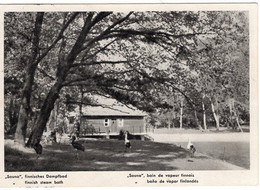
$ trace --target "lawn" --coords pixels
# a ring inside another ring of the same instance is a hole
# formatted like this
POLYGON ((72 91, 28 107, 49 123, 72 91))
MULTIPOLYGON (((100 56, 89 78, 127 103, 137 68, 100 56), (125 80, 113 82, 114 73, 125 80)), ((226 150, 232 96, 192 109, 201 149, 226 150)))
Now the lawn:
POLYGON ((178 146, 186 147, 189 140, 190 139, 195 146, 198 152, 205 154, 214 158, 219 159, 246 169, 250 169, 250 133, 231 132, 223 128, 219 132, 205 131, 203 132, 199 130, 186 129, 182 130, 178 129, 170 129, 167 133, 167 129, 160 129, 160 133, 150 133, 149 135, 157 142, 175 144, 178 146))
MULTIPOLYGON (((202 153, 206 154, 217 159, 223 160, 225 161, 244 168, 249 169, 250 169, 250 147, 249 142, 194 142, 194 144, 197 150, 198 151, 202 153)), ((182 142, 177 142, 175 143, 184 147, 186 146, 186 143, 182 142)))
POLYGON ((37 154, 30 152, 22 152, 12 148, 12 146, 5 146, 5 171, 136 171, 169 170, 190 170, 194 169, 201 170, 218 170, 241 169, 237 167, 198 153, 194 158, 190 158, 188 151, 173 144, 158 143, 156 142, 135 140, 131 141, 132 145, 132 148, 130 152, 125 152, 124 141, 101 139, 96 140, 85 140, 80 142, 86 147, 85 152, 79 152, 79 159, 76 158, 76 152, 71 145, 58 144, 48 145, 44 145, 43 154, 37 159, 37 154))

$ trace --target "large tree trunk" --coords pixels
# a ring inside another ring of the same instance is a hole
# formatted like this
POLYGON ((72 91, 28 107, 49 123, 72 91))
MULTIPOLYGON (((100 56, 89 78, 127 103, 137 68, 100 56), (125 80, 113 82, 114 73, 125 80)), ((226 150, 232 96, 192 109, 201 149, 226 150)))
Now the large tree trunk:
POLYGON ((62 85, 62 81, 59 81, 59 79, 51 89, 45 100, 43 105, 41 109, 38 117, 31 135, 27 143, 27 146, 31 147, 39 140, 41 140, 42 135, 44 131, 49 118, 52 110, 53 110, 55 103, 56 100, 58 99, 60 90, 61 90, 62 85))
POLYGON ((11 96, 9 108, 8 112, 9 118, 9 129, 7 129, 7 133, 10 134, 14 134, 16 129, 18 118, 18 114, 15 108, 15 104, 14 101, 15 101, 13 96, 11 96))
POLYGON ((203 94, 202 104, 203 116, 203 122, 204 130, 207 130, 206 115, 205 104, 204 105, 205 94, 203 94))
POLYGON ((55 123, 55 113, 56 115, 55 109, 51 111, 50 117, 46 125, 47 132, 48 131, 50 131, 54 129, 55 123))
POLYGON ((201 125, 197 116, 197 112, 194 106, 194 115, 196 126, 200 129, 198 130, 202 130, 202 129, 201 125))
POLYGON ((34 83, 34 76, 37 65, 30 65, 26 70, 26 77, 24 86, 22 94, 21 102, 19 112, 17 127, 15 134, 15 142, 24 145, 25 142, 27 125, 30 112, 30 101, 33 83, 34 83))
POLYGON ((55 116, 55 121, 54 130, 56 128, 57 130, 58 126, 58 122, 59 110, 60 104, 59 106, 59 101, 57 101, 54 106, 55 116))
POLYGON ((26 70, 26 75, 24 85, 22 92, 21 102, 19 112, 17 127, 15 134, 15 142, 19 143, 20 144, 25 145, 26 132, 27 126, 30 110, 30 100, 31 96, 32 88, 34 81, 35 70, 36 70, 38 64, 36 61, 37 56, 39 51, 38 47, 39 43, 40 35, 43 19, 43 17, 44 13, 40 12, 41 13, 37 13, 34 31, 33 45, 32 48, 32 56, 27 65, 26 70))
MULTIPOLYGON (((65 80, 69 71, 69 70, 79 54, 80 54, 83 49, 82 48, 85 41, 85 39, 89 32, 92 26, 96 24, 111 13, 102 12, 100 13, 92 20, 94 13, 95 12, 89 12, 87 17, 86 17, 84 25, 76 41, 71 50, 67 56, 63 55, 63 56, 67 58, 62 59, 65 61, 59 61, 57 68, 56 75, 57 79, 55 84, 53 85, 48 94, 41 109, 35 125, 30 137, 29 141, 27 142, 27 146, 34 146, 36 142, 40 140, 51 112, 53 110, 55 102, 58 99, 60 91, 64 84, 63 83, 65 80)), ((106 33, 102 33, 96 40, 100 39, 106 33)), ((88 45, 94 44, 95 40, 93 42, 88 45)), ((59 36, 62 37, 62 31, 59 36)), ((65 29, 68 25, 64 25, 65 29)), ((61 50, 60 54, 63 54, 61 50)), ((72 17, 71 22, 73 19, 72 17)), ((114 24, 113 27, 115 26, 114 24)))
POLYGON ((15 142, 19 143, 19 144, 23 145, 25 144, 26 132, 26 131, 28 120, 29 111, 27 111, 28 109, 26 105, 26 101, 24 97, 23 99, 20 108, 19 113, 17 126, 15 134, 15 139, 14 137, 15 142))
POLYGON ((168 129, 170 129, 171 123, 171 121, 169 117, 168 119, 168 123, 167 121, 168 127, 168 129))
POLYGON ((26 132, 29 114, 30 112, 30 99, 32 90, 32 86, 34 82, 34 78, 36 67, 37 69, 38 64, 48 53, 58 42, 63 36, 63 33, 67 28, 71 22, 75 19, 78 14, 79 13, 74 13, 68 21, 62 28, 59 33, 58 36, 45 52, 43 52, 39 57, 39 49, 40 35, 42 27, 44 13, 42 12, 38 12, 36 16, 35 26, 34 28, 32 42, 32 52, 31 59, 28 61, 27 66, 25 71, 26 75, 23 90, 22 89, 21 103, 20 107, 17 127, 15 135, 15 141, 23 145, 25 144, 26 132))
POLYGON ((235 104, 235 102, 233 98, 232 100, 232 105, 234 114, 236 121, 237 124, 241 132, 243 133, 243 130, 239 122, 239 117, 236 111, 235 104))
POLYGON ((24 145, 25 142, 27 125, 30 112, 30 102, 32 87, 34 79, 34 75, 36 67, 28 67, 26 70, 27 75, 26 78, 22 94, 21 102, 19 112, 18 121, 16 130, 15 135, 15 142, 24 145))
POLYGON ((79 115, 80 119, 79 117, 80 127, 82 126, 82 119, 83 111, 82 113, 83 102, 84 94, 83 87, 84 86, 80 85, 80 90, 81 96, 79 108, 79 115))
POLYGON ((84 41, 91 27, 91 20, 93 16, 94 13, 89 13, 89 14, 84 25, 80 34, 70 52, 64 61, 58 63, 56 74, 57 79, 55 84, 53 85, 48 94, 41 109, 35 125, 33 130, 27 143, 27 146, 32 147, 36 142, 40 141, 45 128, 49 118, 50 114, 54 107, 55 103, 59 96, 60 91, 63 86, 63 82, 64 82, 69 71, 70 67, 73 63, 78 55, 81 51, 79 50, 83 47, 84 41))
POLYGON ((8 111, 9 117, 9 119, 10 131, 13 125, 13 98, 11 95, 10 102, 8 111))
POLYGON ((182 120, 183 115, 183 100, 181 100, 180 114, 180 122, 179 120, 180 124, 180 129, 182 129, 183 125, 183 121, 182 123, 183 119, 182 120))
POLYGON ((228 120, 233 130, 235 127, 233 120, 234 120, 233 116, 234 112, 233 111, 233 107, 232 98, 230 98, 228 102, 230 114, 229 115, 229 119, 228 120))
POLYGON ((235 110, 234 111, 234 112, 237 124, 241 132, 243 133, 243 130, 239 122, 239 118, 235 110))
POLYGON ((220 127, 219 122, 219 117, 216 112, 215 109, 215 107, 212 101, 211 102, 211 106, 213 115, 216 123, 216 128, 218 132, 220 127))
POLYGON ((172 115, 173 115, 173 119, 172 124, 173 128, 175 128, 175 118, 176 120, 175 110, 172 115))

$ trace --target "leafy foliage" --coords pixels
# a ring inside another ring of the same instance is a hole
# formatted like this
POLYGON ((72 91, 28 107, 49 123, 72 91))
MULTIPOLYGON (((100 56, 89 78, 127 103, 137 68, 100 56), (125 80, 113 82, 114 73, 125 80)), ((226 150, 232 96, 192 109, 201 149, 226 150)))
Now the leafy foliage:
MULTIPOLYGON (((246 121, 249 117, 249 45, 248 16, 246 12, 221 12, 213 11, 201 12, 178 11, 174 12, 102 12, 70 13, 48 12, 44 13, 41 31, 37 33, 37 13, 5 13, 5 91, 7 100, 14 96, 18 101, 23 98, 22 86, 30 74, 22 68, 35 69, 31 74, 34 79, 29 103, 33 114, 37 116, 35 130, 44 128, 56 101, 66 109, 71 110, 75 109, 75 105, 96 103, 89 97, 99 95, 113 98, 125 104, 130 104, 142 110, 159 115, 163 122, 170 121, 178 125, 180 102, 185 99, 184 112, 186 123, 198 123, 202 118, 201 102, 204 102, 208 119, 212 121, 211 104, 215 105, 217 114, 222 120, 228 111, 230 99, 240 102, 235 108, 246 121), (80 89, 85 93, 82 99, 80 89), (38 45, 33 42, 38 38, 38 45)), ((36 133, 42 133, 42 129, 36 133)))

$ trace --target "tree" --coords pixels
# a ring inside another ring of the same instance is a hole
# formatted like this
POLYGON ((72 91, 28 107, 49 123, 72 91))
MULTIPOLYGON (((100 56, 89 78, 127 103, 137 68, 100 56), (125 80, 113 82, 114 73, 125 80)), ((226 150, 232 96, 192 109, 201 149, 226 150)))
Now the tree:
MULTIPOLYGON (((248 97, 249 93, 248 88, 249 80, 248 75, 249 71, 248 52, 249 48, 248 43, 248 20, 246 12, 227 12, 223 13, 217 12, 207 12, 207 17, 211 24, 212 31, 214 31, 213 35, 202 36, 196 37, 197 45, 194 52, 192 54, 193 59, 190 63, 190 68, 197 73, 196 79, 198 82, 194 85, 198 92, 200 92, 203 99, 208 98, 210 101, 210 105, 216 124, 216 128, 219 129, 221 116, 223 119, 226 107, 232 108, 230 99, 239 99, 243 102, 243 105, 248 105, 248 97)), ((205 116, 205 106, 202 100, 204 116, 205 116)), ((204 19, 205 22, 208 19, 204 19)))
MULTIPOLYGON (((44 16, 44 12, 40 12, 35 15, 35 21, 32 33, 32 36, 28 36, 24 33, 21 33, 27 38, 26 42, 30 41, 30 51, 31 51, 30 55, 27 55, 27 60, 22 59, 19 61, 25 61, 26 68, 25 69, 25 76, 24 83, 21 95, 21 101, 20 105, 18 121, 15 136, 15 141, 21 144, 24 144, 25 140, 27 125, 30 112, 31 112, 30 103, 32 89, 34 82, 35 73, 38 65, 42 60, 57 43, 62 37, 63 33, 71 22, 72 22, 77 15, 77 13, 72 15, 68 22, 64 25, 57 37, 50 46, 40 52, 40 41, 43 23, 44 16)), ((20 19, 25 19, 27 15, 19 13, 16 15, 20 19)), ((10 38, 6 44, 9 44, 9 49, 11 49, 14 42, 10 38)), ((14 21, 11 19, 9 23, 7 18, 6 27, 11 27, 14 21)), ((16 29, 19 33, 22 30, 18 25, 16 29)), ((33 13, 28 13, 31 15, 33 13)), ((7 34, 10 35, 10 33, 7 34)), ((17 39, 20 40, 20 38, 17 39)), ((10 37, 12 36, 7 36, 10 37)))
MULTIPOLYGON (((187 102, 191 109, 189 112, 194 112, 194 122, 199 129, 201 119, 205 130, 207 127, 207 119, 206 114, 210 115, 209 120, 214 119, 216 124, 216 128, 219 129, 221 125, 228 125, 227 120, 234 120, 239 128, 239 116, 234 111, 232 101, 235 97, 243 102, 241 106, 237 103, 240 101, 235 101, 242 111, 248 108, 248 72, 249 74, 248 65, 248 22, 247 13, 243 12, 201 12, 196 15, 197 20, 208 30, 206 35, 198 35, 187 43, 179 48, 179 52, 177 57, 185 72, 176 72, 181 76, 180 85, 183 90, 187 102), (229 106, 230 111, 226 112, 229 106)), ((193 26, 199 27, 198 24, 193 26)), ((201 33, 205 32, 202 29, 201 33)))
MULTIPOLYGON (((197 89, 190 90, 201 70, 196 64, 200 59, 192 54, 198 54, 200 48, 196 45, 197 41, 212 35, 217 36, 216 31, 210 23, 202 22, 208 27, 203 27, 200 22, 211 15, 204 12, 137 12, 123 13, 101 12, 88 12, 86 13, 29 13, 36 18, 25 21, 34 26, 32 32, 18 27, 6 31, 6 45, 10 44, 11 31, 26 31, 31 37, 25 42, 18 42, 31 48, 31 53, 27 55, 29 61, 25 63, 29 72, 24 72, 24 88, 27 93, 21 93, 21 109, 31 104, 30 98, 37 94, 42 94, 43 90, 45 95, 41 101, 40 106, 30 138, 27 144, 32 147, 41 137, 56 101, 65 97, 67 92, 76 87, 82 87, 81 105, 88 102, 87 98, 88 94, 112 97, 125 104, 130 104, 151 113, 157 109, 168 109, 173 107, 168 100, 169 94, 175 95, 179 93, 183 96, 193 111, 196 125, 200 127, 198 115, 202 106, 195 101, 203 99, 197 89), (44 90, 40 87, 44 85, 44 90)), ((29 112, 28 109, 24 115, 20 113, 16 139, 23 145, 29 112)), ((5 16, 7 21, 14 17, 21 16, 16 22, 23 26, 23 18, 28 17, 28 13, 13 13, 5 16)), ((17 53, 14 48, 6 49, 6 54, 10 55, 19 54, 19 61, 27 53, 20 49, 17 53)), ((6 28, 12 28, 11 23, 6 22, 6 28)), ((13 40, 14 44, 19 43, 13 40)), ((18 39, 22 37, 16 35, 18 39)))

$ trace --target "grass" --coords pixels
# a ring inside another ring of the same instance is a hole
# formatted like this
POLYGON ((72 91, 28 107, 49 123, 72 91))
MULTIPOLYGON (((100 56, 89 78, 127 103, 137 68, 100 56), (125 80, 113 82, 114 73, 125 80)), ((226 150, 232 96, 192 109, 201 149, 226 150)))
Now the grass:
MULTIPOLYGON (((218 134, 229 133, 236 132, 240 132, 240 130, 239 129, 235 130, 235 131, 230 128, 229 130, 227 127, 220 127, 219 131, 216 130, 216 127, 209 127, 209 125, 207 130, 203 130, 188 128, 181 128, 183 129, 177 128, 160 128, 152 130, 151 130, 148 132, 159 134, 177 134, 175 133, 182 134, 213 134, 217 133, 218 134)), ((243 130, 243 132, 249 132, 250 130, 249 126, 241 126, 243 130)))
POLYGON ((84 141, 84 145, 86 149, 85 152, 79 152, 79 161, 76 157, 76 152, 71 145, 61 145, 57 144, 51 145, 47 145, 44 147, 43 154, 37 159, 37 155, 33 153, 23 153, 9 147, 5 147, 5 171, 116 171, 139 170, 176 170, 178 167, 167 166, 167 160, 169 161, 175 158, 184 158, 188 156, 188 151, 174 145, 170 145, 146 141, 131 141, 133 149, 129 152, 125 153, 124 141, 99 139, 95 141, 89 140, 84 141), (178 152, 178 154, 174 153, 178 152))
POLYGON ((154 171, 187 170, 221 170, 240 169, 235 166, 231 165, 201 154, 197 153, 194 158, 190 158, 190 154, 187 150, 173 144, 160 143, 148 141, 131 140, 132 150, 129 152, 125 152, 124 141, 101 139, 96 140, 85 140, 80 142, 86 147, 85 152, 79 152, 79 159, 76 158, 76 152, 71 145, 58 144, 48 145, 44 145, 43 153, 37 160, 37 155, 33 152, 22 152, 9 146, 5 145, 5 171, 13 172, 16 171, 154 171))
POLYGON ((250 154, 249 141, 248 143, 244 142, 219 142, 211 143, 201 142, 197 142, 198 148, 201 149, 201 152, 205 153, 215 158, 217 158, 244 168, 249 169, 250 169, 250 154))
MULTIPOLYGON (((163 142, 181 145, 182 147, 186 147, 189 138, 195 146, 198 152, 208 155, 216 159, 222 160, 229 163, 242 167, 246 169, 250 169, 250 133, 247 132, 243 133, 231 131, 226 128, 221 127, 219 131, 213 131, 216 129, 211 129, 207 131, 203 131, 191 129, 159 129, 153 133, 149 134, 158 142, 163 142)), ((243 130, 249 129, 249 126, 243 126, 243 130)))
MULTIPOLYGON (((194 144, 197 150, 198 151, 202 153, 206 154, 217 159, 223 160, 225 161, 244 168, 249 169, 250 169, 250 153, 249 142, 194 142, 194 144)), ((186 146, 186 143, 182 142, 175 143, 184 147, 186 146)))

